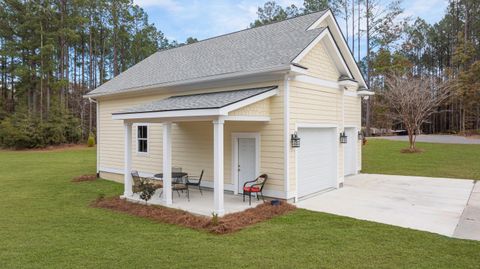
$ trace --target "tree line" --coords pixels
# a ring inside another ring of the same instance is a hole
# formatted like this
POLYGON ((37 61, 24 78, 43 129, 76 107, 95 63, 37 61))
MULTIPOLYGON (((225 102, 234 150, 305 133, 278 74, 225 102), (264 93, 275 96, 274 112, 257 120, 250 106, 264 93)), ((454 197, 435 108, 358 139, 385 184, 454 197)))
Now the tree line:
MULTIPOLYGON (((86 93, 157 51, 198 41, 191 37, 184 43, 168 40, 156 26, 149 22, 147 14, 129 0, 106 1, 72 0, 2 0, 0 4, 0 146, 17 147, 34 147, 85 140, 89 135, 95 133, 95 104, 81 97, 86 93)), ((344 36, 371 89, 378 93, 375 97, 364 103, 363 123, 368 128, 403 128, 390 115, 388 103, 383 97, 388 88, 385 80, 397 73, 413 75, 431 81, 432 85, 439 81, 452 80, 454 92, 423 125, 423 132, 464 132, 470 129, 480 129, 480 2, 473 0, 450 0, 443 17, 438 23, 430 24, 421 18, 405 17, 399 0, 382 1, 378 0, 305 0, 301 7, 291 5, 284 7, 271 0, 258 8, 258 19, 251 23, 250 28, 329 8, 333 11, 345 31, 344 36)))
MULTIPOLYGON (((159 50, 182 45, 174 41, 170 41, 149 20, 143 9, 128 0, 105 1, 71 0, 2 0, 0 4, 0 146, 17 147, 36 147, 84 140, 90 134, 95 133, 95 104, 81 96, 122 72, 131 66, 159 50)), ((188 38, 187 43, 196 42, 196 38, 188 38)))
POLYGON ((362 119, 368 133, 371 127, 384 129, 405 128, 391 113, 391 107, 385 97, 388 90, 387 80, 401 74, 429 81, 433 95, 439 82, 449 81, 453 92, 422 125, 422 132, 433 133, 445 132, 460 133, 480 129, 480 2, 476 0, 449 0, 444 16, 438 23, 430 24, 420 17, 404 17, 401 1, 395 0, 386 1, 372 0, 305 0, 302 8, 294 5, 283 7, 273 1, 269 1, 257 9, 258 19, 250 24, 254 27, 329 8, 333 11, 345 31, 344 36, 354 56, 359 63, 369 85, 377 94, 364 104, 362 119))

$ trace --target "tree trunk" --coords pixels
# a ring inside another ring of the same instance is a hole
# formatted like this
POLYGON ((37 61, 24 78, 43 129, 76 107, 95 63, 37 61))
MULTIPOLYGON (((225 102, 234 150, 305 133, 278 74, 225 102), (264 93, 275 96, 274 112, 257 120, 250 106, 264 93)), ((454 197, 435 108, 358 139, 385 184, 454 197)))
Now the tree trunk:
POLYGON ((352 49, 352 54, 354 57, 355 53, 355 0, 352 0, 352 46, 351 51, 352 49))
MULTIPOLYGON (((367 67, 367 82, 369 88, 371 84, 370 67, 371 66, 370 59, 370 19, 369 0, 366 0, 366 39, 367 53, 366 57, 367 67)), ((370 97, 366 102, 366 132, 367 136, 370 136, 371 132, 370 127, 371 129, 371 117, 370 113, 371 107, 371 102, 370 97)))

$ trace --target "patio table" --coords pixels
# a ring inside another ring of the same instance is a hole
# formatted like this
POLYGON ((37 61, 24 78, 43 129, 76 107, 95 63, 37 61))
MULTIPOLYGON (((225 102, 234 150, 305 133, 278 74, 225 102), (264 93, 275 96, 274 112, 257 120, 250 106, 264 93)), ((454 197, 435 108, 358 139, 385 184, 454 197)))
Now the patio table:
MULTIPOLYGON (((183 172, 172 172, 172 176, 171 176, 173 183, 182 183, 182 179, 188 175, 187 173, 183 172)), ((159 178, 163 179, 163 173, 159 173, 154 175, 155 178, 159 178)))

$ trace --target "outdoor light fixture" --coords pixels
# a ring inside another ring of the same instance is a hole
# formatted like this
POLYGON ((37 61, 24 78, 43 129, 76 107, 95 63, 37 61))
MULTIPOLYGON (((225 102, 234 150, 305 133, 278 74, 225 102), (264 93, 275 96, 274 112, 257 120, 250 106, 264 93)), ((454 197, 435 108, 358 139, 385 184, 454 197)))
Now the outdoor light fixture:
POLYGON ((291 135, 291 144, 292 148, 299 148, 300 146, 300 139, 297 134, 297 132, 295 132, 295 133, 291 135))
POLYGON ((345 144, 347 143, 347 134, 346 136, 345 132, 341 132, 340 135, 340 143, 345 144))
POLYGON ((362 141, 364 138, 364 136, 362 132, 360 131, 358 131, 358 140, 362 141))

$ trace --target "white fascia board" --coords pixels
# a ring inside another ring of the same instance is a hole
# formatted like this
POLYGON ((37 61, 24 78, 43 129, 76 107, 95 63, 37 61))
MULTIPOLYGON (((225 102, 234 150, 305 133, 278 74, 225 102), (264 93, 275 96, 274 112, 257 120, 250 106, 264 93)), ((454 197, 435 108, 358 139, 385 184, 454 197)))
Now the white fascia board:
POLYGON ((364 90, 360 90, 362 91, 357 91, 357 94, 360 96, 372 96, 376 94, 372 91, 364 90))
POLYGON ((278 89, 273 89, 263 93, 232 104, 224 107, 220 108, 219 115, 228 115, 229 112, 236 110, 249 105, 263 100, 278 94, 278 89))
POLYGON ((220 113, 219 109, 195 109, 193 110, 167 111, 157 112, 136 113, 120 114, 113 114, 112 117, 113 120, 122 120, 143 119, 166 118, 189 117, 217 116, 221 114, 220 113))
POLYGON ((169 111, 147 112, 133 113, 115 114, 111 115, 113 120, 128 120, 151 119, 162 119, 160 118, 169 119, 173 118, 196 117, 221 116, 228 116, 229 112, 236 110, 278 94, 278 89, 273 89, 263 93, 232 104, 222 108, 206 109, 197 109, 187 110, 169 111))
POLYGON ((306 55, 322 41, 326 41, 324 43, 328 52, 333 58, 336 64, 337 68, 339 68, 342 73, 347 74, 352 78, 354 78, 350 71, 335 43, 334 39, 328 29, 325 29, 291 62, 298 64, 306 55))
POLYGON ((358 87, 358 82, 350 80, 343 80, 338 82, 339 86, 355 87, 358 87))
POLYGON ((291 65, 290 73, 295 75, 296 74, 304 75, 308 74, 308 69, 303 68, 293 65, 291 65))
POLYGON ((87 94, 82 97, 87 98, 94 98, 98 97, 129 93, 158 88, 174 87, 195 84, 204 83, 212 81, 217 81, 221 80, 232 79, 250 76, 255 75, 259 75, 272 73, 279 72, 288 72, 291 68, 291 64, 288 64, 279 66, 252 71, 237 72, 233 73, 223 74, 204 77, 186 80, 170 82, 139 87, 127 89, 121 91, 115 92, 102 93, 94 94, 87 94))
POLYGON ((323 21, 329 16, 333 16, 333 15, 330 10, 329 10, 324 14, 315 22, 306 30, 310 30, 318 28, 323 21))
POLYGON ((334 17, 333 13, 329 10, 321 17, 307 29, 309 30, 314 29, 318 27, 323 23, 331 29, 334 36, 334 40, 336 40, 339 47, 343 54, 351 64, 347 64, 350 68, 351 72, 355 73, 355 79, 358 80, 361 85, 367 88, 369 87, 367 85, 349 48, 337 22, 334 17))
POLYGON ((268 122, 272 119, 268 116, 225 116, 224 120, 227 121, 246 121, 263 122, 268 122))

